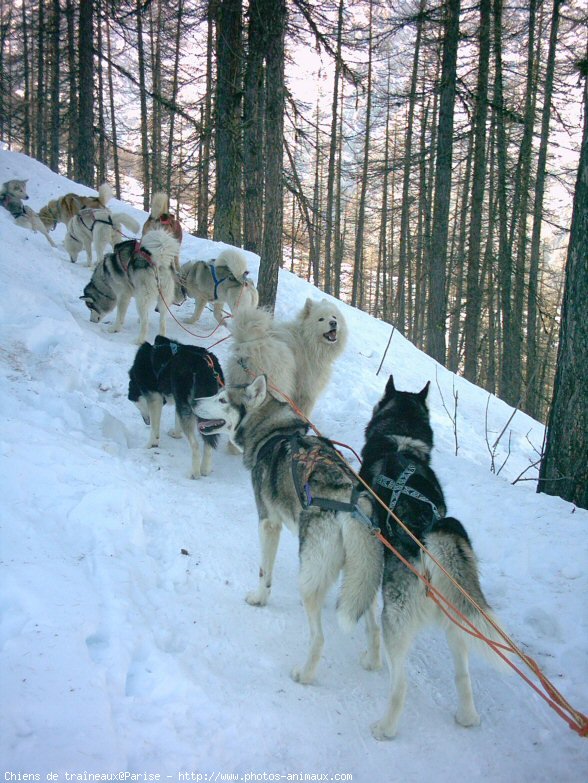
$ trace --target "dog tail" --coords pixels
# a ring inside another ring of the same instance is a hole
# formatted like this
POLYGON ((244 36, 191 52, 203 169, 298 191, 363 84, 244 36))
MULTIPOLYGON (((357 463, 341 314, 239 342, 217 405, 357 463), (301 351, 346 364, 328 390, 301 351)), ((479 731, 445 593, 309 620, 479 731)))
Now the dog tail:
POLYGON ((180 244, 171 234, 164 229, 154 229, 146 234, 141 241, 141 247, 150 253, 154 261, 158 266, 165 267, 173 264, 175 258, 179 255, 180 249, 180 244))
POLYGON ((106 182, 101 184, 98 190, 98 197, 103 206, 106 206, 113 197, 113 192, 111 186, 106 182))
MULTIPOLYGON (((437 522, 425 540, 426 547, 456 582, 460 585, 491 620, 495 619, 481 587, 477 559, 465 528, 455 517, 445 517, 437 522)), ((489 621, 476 608, 431 559, 425 556, 426 567, 429 572, 431 585, 447 600, 447 604, 440 599, 443 607, 458 624, 471 632, 460 632, 468 647, 486 659, 496 668, 505 670, 509 668, 505 662, 492 648, 487 642, 475 635, 476 631, 459 616, 455 616, 454 606, 486 639, 498 644, 504 644, 504 640, 489 621)), ((439 609, 441 616, 441 623, 445 630, 457 626, 439 609)))
POLYGON ((243 308, 239 308, 227 324, 235 342, 239 344, 251 342, 265 342, 266 338, 272 333, 274 323, 272 314, 267 310, 263 309, 243 308))
MULTIPOLYGON (((375 598, 381 585, 384 557, 382 545, 374 536, 368 526, 357 517, 349 513, 341 514, 344 557, 342 586, 337 605, 337 615, 340 627, 346 632, 353 629, 363 614, 368 610, 375 598)), ((359 499, 358 504, 367 517, 372 513, 371 502, 364 496, 359 499)))
POLYGON ((115 227, 117 230, 122 225, 130 231, 136 234, 139 230, 140 226, 137 220, 131 216, 121 212, 112 212, 112 220, 115 227))
POLYGON ((247 258, 243 252, 235 248, 225 248, 214 261, 214 267, 224 266, 228 268, 237 281, 242 282, 248 273, 248 269, 247 258))
POLYGON ((150 214, 152 218, 157 220, 164 214, 168 213, 168 198, 166 194, 162 192, 158 192, 153 194, 150 214))

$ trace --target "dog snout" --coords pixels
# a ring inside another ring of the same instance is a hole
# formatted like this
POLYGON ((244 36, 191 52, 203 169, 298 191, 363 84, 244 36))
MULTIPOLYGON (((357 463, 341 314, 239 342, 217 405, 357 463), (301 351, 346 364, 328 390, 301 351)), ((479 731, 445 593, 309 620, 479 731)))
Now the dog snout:
POLYGON ((337 321, 336 319, 332 319, 329 321, 329 325, 331 329, 336 329, 337 327, 337 321))

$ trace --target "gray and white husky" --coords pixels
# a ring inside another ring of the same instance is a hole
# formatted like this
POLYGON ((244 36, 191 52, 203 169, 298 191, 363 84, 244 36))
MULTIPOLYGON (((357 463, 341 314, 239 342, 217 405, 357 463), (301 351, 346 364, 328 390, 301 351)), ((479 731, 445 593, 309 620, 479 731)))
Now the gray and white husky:
POLYGON ((245 599, 252 605, 264 606, 271 592, 273 567, 283 524, 299 538, 300 573, 299 585, 310 628, 310 648, 305 662, 292 671, 293 680, 304 684, 313 682, 324 644, 321 615, 325 595, 342 571, 343 577, 337 612, 341 627, 350 628, 365 614, 368 633, 368 649, 362 660, 364 667, 370 669, 379 667, 379 629, 375 620, 376 599, 381 580, 383 561, 382 547, 360 516, 370 509, 370 503, 359 497, 357 514, 352 498, 354 478, 329 440, 307 435, 307 426, 288 406, 268 394, 265 376, 261 375, 243 389, 225 388, 213 397, 196 401, 193 406, 202 435, 229 433, 243 450, 243 462, 250 472, 258 512, 261 556, 258 587, 245 599))
MULTIPOLYGON (((429 383, 418 393, 397 391, 391 375, 383 396, 375 407, 371 421, 367 424, 360 476, 394 512, 440 564, 489 616, 489 607, 481 588, 475 555, 469 538, 462 524, 455 518, 446 516, 446 507, 442 489, 430 465, 433 437, 426 401, 429 383)), ((392 552, 386 548, 382 590, 383 598, 382 625, 383 638, 390 675, 389 707, 383 718, 371 727, 376 740, 390 739, 395 736, 406 694, 405 661, 416 635, 426 624, 435 623, 444 629, 453 659, 458 699, 456 721, 463 726, 475 726, 481 722, 474 703, 469 671, 469 648, 473 645, 496 665, 504 665, 502 660, 484 643, 463 631, 446 616, 428 594, 423 582, 392 552)), ((383 534, 399 553, 478 629, 488 638, 500 642, 498 634, 439 567, 379 504, 374 504, 374 517, 383 534)), ((465 622, 456 615, 457 622, 465 627, 465 622)), ((449 613, 455 616, 455 612, 446 604, 449 613)))
POLYGON ((185 300, 174 269, 174 260, 179 251, 179 242, 164 229, 158 229, 148 232, 140 241, 130 240, 117 244, 112 253, 106 254, 98 264, 81 297, 90 311, 90 320, 95 323, 99 322, 116 307, 117 311, 116 320, 110 328, 111 333, 121 330, 131 298, 135 298, 140 321, 140 332, 137 341, 139 345, 146 341, 149 325, 149 314, 157 305, 160 319, 159 334, 165 335, 167 307, 172 304, 180 304, 185 300))
POLYGON ((235 248, 227 248, 211 261, 194 261, 183 264, 178 272, 189 297, 195 298, 195 311, 187 323, 194 323, 199 320, 207 303, 212 302, 214 318, 220 323, 224 319, 223 306, 228 304, 233 314, 240 306, 252 308, 256 308, 259 300, 258 293, 247 269, 247 258, 243 252, 235 248))
POLYGON ((56 247, 55 243, 49 235, 47 229, 38 214, 22 202, 29 199, 26 187, 27 180, 12 179, 3 183, 0 189, 0 205, 6 209, 14 218, 17 225, 31 230, 35 232, 39 231, 43 234, 52 247, 56 247))

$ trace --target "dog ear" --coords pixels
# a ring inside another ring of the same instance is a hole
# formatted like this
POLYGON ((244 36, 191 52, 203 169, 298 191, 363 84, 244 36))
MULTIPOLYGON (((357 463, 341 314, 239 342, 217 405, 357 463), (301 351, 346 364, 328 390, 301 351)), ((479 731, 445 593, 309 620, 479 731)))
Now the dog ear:
POLYGON ((421 391, 418 394, 419 398, 424 402, 426 401, 430 385, 430 381, 428 381, 421 391))
POLYGON ((91 301, 91 299, 90 297, 85 295, 81 295, 79 298, 79 299, 87 302, 87 301, 91 301))
POLYGON ((303 318, 305 318, 309 316, 312 310, 313 306, 313 300, 309 297, 307 299, 303 308, 302 314, 303 318))
POLYGON ((385 395, 386 397, 390 396, 396 391, 394 383, 393 375, 391 373, 385 389, 385 395))
POLYGON ((259 407, 265 400, 267 393, 267 380, 265 375, 260 375, 246 388, 243 400, 244 405, 248 409, 253 409, 259 407))

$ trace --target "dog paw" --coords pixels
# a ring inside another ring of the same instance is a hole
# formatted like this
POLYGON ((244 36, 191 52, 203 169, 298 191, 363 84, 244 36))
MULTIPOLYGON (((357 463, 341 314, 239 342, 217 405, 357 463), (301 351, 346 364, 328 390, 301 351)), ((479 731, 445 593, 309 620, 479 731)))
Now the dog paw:
POLYGON ((472 727, 479 726, 481 722, 480 717, 476 711, 471 709, 469 710, 458 710, 455 716, 455 719, 458 724, 464 727, 472 727))
POLYGON ((115 324, 114 324, 109 327, 108 328, 108 332, 113 333, 115 333, 119 332, 121 327, 119 325, 115 324))
POLYGON ((305 685, 311 684, 315 678, 313 676, 309 676, 305 671, 304 668, 294 667, 291 672, 291 677, 294 682, 305 685))
POLYGON ((361 666, 368 671, 376 671, 381 669, 382 665, 381 658, 372 654, 368 651, 365 651, 362 655, 360 659, 361 666))
POLYGON ((153 440, 149 440, 148 445, 147 443, 147 448, 151 449, 152 448, 158 448, 159 446, 159 439, 155 439, 153 440))
POLYGON ((376 740, 381 741, 388 741, 393 739, 396 735, 396 729, 388 727, 385 721, 381 720, 374 723, 370 727, 372 735, 376 740))
POLYGON ((201 474, 202 473, 193 471, 191 474, 190 478, 193 480, 198 480, 201 478, 201 474))
POLYGON ((248 593, 245 600, 249 605, 256 606, 265 606, 267 603, 268 597, 267 593, 258 591, 253 591, 248 593))
POLYGON ((182 431, 173 429, 168 431, 169 436, 176 439, 181 439, 182 437, 182 431))

